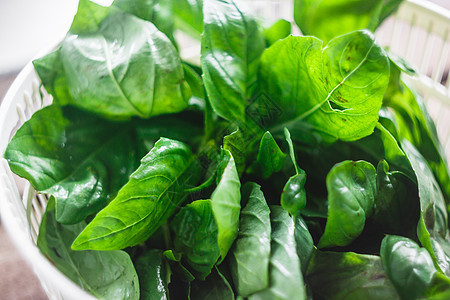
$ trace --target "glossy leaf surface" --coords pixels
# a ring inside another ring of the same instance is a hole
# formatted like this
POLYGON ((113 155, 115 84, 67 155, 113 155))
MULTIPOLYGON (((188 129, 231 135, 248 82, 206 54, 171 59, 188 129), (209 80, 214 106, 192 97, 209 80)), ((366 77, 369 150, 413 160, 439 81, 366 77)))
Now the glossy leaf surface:
POLYGON ((345 161, 335 166, 329 173, 326 180, 328 193, 328 218, 324 233, 319 242, 318 247, 321 248, 335 246, 345 246, 352 242, 362 231, 364 227, 366 218, 372 215, 376 192, 376 171, 372 164, 363 161, 345 161))
POLYGON ((234 283, 238 294, 244 297, 264 289, 269 285, 269 269, 270 247, 271 230, 270 215, 270 211, 261 188, 258 184, 249 182, 243 188, 243 200, 247 203, 241 211, 239 225, 239 233, 231 252, 231 257, 230 264, 234 283))
POLYGON ((140 256, 134 263, 139 279, 139 283, 141 288, 140 299, 149 300, 165 300, 169 299, 168 291, 167 272, 168 274, 167 266, 163 260, 163 255, 161 250, 156 249, 152 249, 140 256))
POLYGON ((83 229, 87 225, 84 221, 74 225, 63 225, 58 222, 55 217, 55 203, 53 198, 50 198, 46 211, 43 217, 39 231, 37 245, 40 251, 52 261, 61 272, 85 290, 97 297, 101 299, 139 299, 139 281, 133 264, 128 254, 122 251, 88 251, 78 252, 70 249, 72 242, 75 238, 83 229))
POLYGON ((130 177, 129 181, 122 188, 115 199, 94 218, 74 242, 72 248, 78 250, 91 249, 100 250, 121 249, 139 244, 151 236, 173 213, 178 206, 183 203, 187 195, 184 191, 186 187, 196 183, 199 175, 199 167, 190 149, 183 143, 165 138, 161 138, 147 155, 141 161, 141 165, 130 177))
POLYGON ((258 175, 265 179, 270 177, 274 173, 280 171, 283 167, 286 156, 281 150, 271 134, 267 130, 264 134, 261 139, 256 159, 250 168, 250 172, 258 175))

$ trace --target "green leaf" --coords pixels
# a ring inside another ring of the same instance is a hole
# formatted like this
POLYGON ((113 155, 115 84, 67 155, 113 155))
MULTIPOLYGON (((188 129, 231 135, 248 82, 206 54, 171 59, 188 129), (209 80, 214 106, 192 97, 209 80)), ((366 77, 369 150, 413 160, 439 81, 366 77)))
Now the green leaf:
POLYGON ((409 239, 404 237, 387 235, 383 240, 381 246, 380 253, 384 268, 387 274, 403 299, 415 299, 423 297, 435 274, 437 272, 433 264, 433 260, 427 250, 419 247, 416 243, 409 239))
POLYGON ((210 200, 197 200, 183 207, 175 217, 171 223, 171 227, 174 232, 174 240, 175 250, 182 253, 188 264, 197 272, 198 278, 203 280, 210 274, 213 267, 219 258, 220 254, 218 243, 218 229, 212 212, 210 200))
POLYGON ((310 262, 311 257, 312 257, 315 246, 314 245, 313 239, 303 218, 299 216, 295 218, 295 228, 294 235, 296 243, 297 254, 300 260, 301 270, 305 274, 310 262))
POLYGON ((398 299, 400 298, 395 288, 390 281, 383 267, 380 257, 371 255, 366 255, 349 252, 329 252, 315 251, 310 263, 306 279, 313 293, 314 298, 322 299, 351 300, 367 299, 367 300, 390 299, 398 299))
POLYGON ((389 166, 387 162, 383 160, 377 165, 377 195, 375 201, 373 220, 378 228, 384 233, 401 235, 411 237, 415 237, 419 218, 420 206, 417 195, 417 188, 415 184, 408 179, 402 173, 396 172, 389 172, 389 166))
POLYGON ((421 243, 430 253, 436 267, 443 272, 450 274, 450 265, 446 262, 450 257, 442 258, 439 250, 433 240, 435 236, 446 236, 448 231, 448 216, 444 198, 431 170, 423 157, 411 143, 406 140, 402 140, 402 147, 407 155, 416 174, 419 192, 420 206, 420 218, 418 226, 418 236, 421 243))
POLYGON ((244 172, 246 167, 246 156, 248 153, 249 149, 247 149, 248 145, 248 141, 246 141, 241 131, 238 128, 237 130, 228 135, 223 138, 223 148, 231 153, 235 161, 236 167, 240 177, 244 172))
POLYGON ((71 104, 96 113, 108 118, 128 118, 134 116, 145 118, 158 115, 183 111, 187 106, 187 102, 190 97, 189 88, 184 79, 182 64, 176 50, 166 36, 159 31, 153 24, 122 12, 115 12, 110 14, 100 23, 98 31, 84 34, 69 34, 62 43, 60 57, 72 96, 71 104))
POLYGON ((376 171, 372 164, 364 161, 345 161, 333 167, 329 173, 326 180, 328 193, 328 219, 326 224, 325 231, 319 242, 318 247, 322 248, 336 246, 345 246, 349 244, 360 235, 363 230, 365 224, 366 218, 372 215, 376 192, 376 171))
POLYGON ((175 14, 176 27, 181 30, 189 34, 194 37, 200 39, 201 35, 203 31, 203 0, 172 0, 173 9, 175 14))
POLYGON ((369 1, 363 0, 329 0, 325 1, 319 0, 294 0, 294 17, 303 34, 316 36, 324 41, 328 41, 335 37, 349 32, 366 28, 373 31, 381 24, 383 20, 395 11, 403 0, 373 0, 369 1))
POLYGON ((56 199, 56 217, 58 221, 67 224, 73 224, 82 220, 87 216, 97 212, 108 204, 109 198, 115 195, 138 165, 137 143, 134 137, 134 130, 130 123, 113 123, 99 118, 89 113, 70 107, 61 108, 56 105, 51 105, 35 113, 16 133, 6 149, 5 156, 13 172, 29 180, 35 189, 41 193, 53 195, 56 199))
POLYGON ((74 225, 62 225, 56 220, 55 213, 55 203, 53 198, 50 199, 40 225, 37 245, 40 251, 53 262, 58 269, 65 275, 85 290, 100 299, 139 299, 139 283, 137 275, 132 262, 128 254, 122 251, 88 251, 78 252, 70 249, 72 242, 79 233, 87 225, 84 221, 74 225))
POLYGON ((259 149, 257 154, 256 159, 250 167, 249 172, 250 173, 258 175, 265 179, 269 178, 273 173, 278 172, 282 169, 286 156, 279 147, 271 134, 267 130, 262 137, 259 145, 259 149))
POLYGON ((171 1, 163 0, 115 0, 112 5, 123 11, 131 14, 144 20, 152 22, 158 29, 165 34, 173 41, 174 25, 174 16, 171 1))
POLYGON ((102 21, 107 16, 114 10, 112 8, 99 5, 89 0, 79 0, 77 12, 75 16, 69 31, 73 34, 87 33, 94 32, 98 30, 102 21))
POLYGON ((252 94, 256 80, 256 74, 259 58, 265 46, 264 38, 258 28, 257 22, 238 8, 234 0, 205 0, 203 9, 204 17, 204 32, 202 38, 201 63, 205 88, 210 102, 215 112, 221 117, 229 121, 235 121, 245 123, 245 112, 247 101, 252 94))
POLYGON ((249 300, 258 299, 306 299, 306 294, 301 271, 300 261, 297 255, 296 242, 294 237, 295 225, 293 220, 286 211, 279 206, 271 206, 271 224, 272 228, 271 243, 271 250, 269 270, 269 286, 267 289, 249 296, 249 300))
POLYGON ((217 225, 218 231, 218 243, 220 251, 221 261, 225 258, 236 237, 237 237, 239 225, 240 203, 241 198, 240 189, 241 185, 233 157, 228 150, 223 149, 218 170, 218 184, 211 196, 211 202, 213 215, 217 225))
POLYGON ((234 294, 233 290, 227 280, 223 275, 216 267, 214 272, 204 281, 199 281, 197 280, 191 283, 190 299, 194 300, 234 300, 234 294))
POLYGON ((259 86, 264 93, 282 113, 268 125, 274 130, 279 132, 285 127, 302 127, 307 126, 307 135, 318 134, 325 141, 332 142, 339 138, 346 141, 352 141, 370 135, 373 131, 378 119, 378 114, 389 79, 389 65, 385 52, 376 44, 372 35, 366 31, 358 31, 335 38, 324 47, 321 41, 313 37, 296 37, 292 36, 277 42, 269 48, 265 50, 261 58, 261 65, 258 77, 259 86))
POLYGON ((239 233, 231 252, 230 266, 233 279, 237 292, 240 296, 246 297, 252 294, 268 287, 269 281, 270 236, 271 234, 270 211, 260 186, 257 183, 247 182, 242 189, 243 201, 247 203, 241 211, 239 225, 239 233))
POLYGON ((293 176, 289 178, 283 189, 281 196, 281 206, 292 215, 296 217, 300 214, 301 210, 306 207, 306 193, 305 189, 306 177, 306 173, 300 169, 300 173, 293 176))
POLYGON ((60 47, 58 49, 40 58, 33 61, 33 65, 47 92, 53 96, 53 102, 62 105, 66 104, 73 101, 72 95, 68 86, 67 79, 65 72, 60 59, 60 47))
POLYGON ((72 249, 77 250, 91 249, 102 250, 121 249, 139 244, 149 238, 174 212, 178 206, 182 204, 188 194, 183 192, 186 187, 197 182, 199 174, 199 167, 190 149, 183 143, 165 138, 161 138, 147 155, 141 161, 141 165, 130 177, 129 181, 122 187, 117 196, 109 205, 99 212, 93 220, 77 238, 72 245, 72 249))
POLYGON ((266 41, 268 45, 272 45, 273 44, 277 41, 281 39, 285 38, 291 34, 291 23, 288 21, 284 19, 280 19, 277 21, 269 27, 265 29, 264 30, 264 36, 266 41))
POLYGON ((134 263, 139 279, 139 283, 141 291, 140 294, 140 299, 147 300, 156 300, 169 299, 168 294, 168 282, 167 273, 170 272, 163 260, 163 255, 161 250, 155 249, 151 249, 146 252, 137 259, 134 263))

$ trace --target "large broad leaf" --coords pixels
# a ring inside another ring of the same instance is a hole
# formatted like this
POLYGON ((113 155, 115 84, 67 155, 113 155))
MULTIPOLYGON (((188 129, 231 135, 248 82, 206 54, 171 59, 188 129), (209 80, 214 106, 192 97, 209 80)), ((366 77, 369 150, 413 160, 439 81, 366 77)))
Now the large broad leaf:
POLYGON ((264 52, 261 58, 261 67, 258 75, 260 88, 276 107, 281 111, 280 116, 272 121, 269 127, 280 131, 285 127, 292 128, 298 126, 307 128, 306 132, 310 135, 315 133, 320 135, 325 141, 335 141, 337 138, 348 141, 356 140, 371 134, 378 120, 378 114, 389 79, 389 64, 385 52, 376 44, 372 35, 366 31, 358 31, 332 39, 325 47, 321 41, 313 37, 289 37, 274 44, 264 52))
POLYGON ((211 196, 211 202, 213 215, 217 225, 218 231, 218 242, 221 258, 222 261, 224 259, 238 234, 240 209, 241 209, 240 202, 241 198, 240 187, 241 185, 233 157, 228 150, 222 150, 221 158, 219 163, 217 180, 218 182, 217 186, 211 196))
POLYGON ((296 246, 296 242, 294 236, 295 226, 293 220, 286 211, 279 206, 271 206, 271 224, 272 228, 271 243, 271 252, 269 270, 269 287, 265 290, 249 296, 249 300, 258 299, 306 299, 306 294, 301 271, 300 261, 297 255, 296 246))
POLYGON ((419 247, 416 243, 409 239, 398 236, 392 236, 388 235, 382 241, 380 252, 384 268, 387 274, 403 299, 415 299, 423 297, 435 274, 437 272, 433 264, 433 260, 427 250, 419 247))
POLYGON ((237 121, 245 124, 245 110, 256 81, 256 72, 259 58, 265 46, 263 35, 259 31, 257 22, 251 17, 243 13, 237 6, 234 0, 205 0, 203 9, 204 19, 204 32, 202 38, 202 50, 201 61, 205 88, 214 111, 220 116, 229 121, 237 121))
POLYGON ((72 96, 70 103, 109 118, 128 118, 132 116, 139 116, 145 118, 162 114, 178 112, 186 108, 190 93, 189 88, 185 82, 181 62, 176 50, 168 38, 151 23, 122 12, 112 12, 99 25, 99 29, 94 32, 68 35, 61 45, 60 57, 72 96))
POLYGON ((336 36, 356 30, 365 29, 367 28, 373 32, 382 21, 397 9, 402 0, 327 0, 294 0, 294 17, 296 22, 304 34, 316 36, 325 41, 328 41, 336 36))
POLYGON ((210 274, 213 267, 219 258, 220 254, 218 243, 218 229, 212 212, 210 200, 197 200, 183 207, 175 217, 171 223, 171 227, 174 232, 174 245, 176 251, 182 253, 187 262, 198 275, 199 278, 203 280, 210 274))
POLYGON ((324 233, 319 242, 318 247, 345 246, 349 244, 360 235, 363 230, 365 223, 367 217, 371 216, 376 194, 376 171, 372 164, 362 161, 345 161, 332 168, 327 177, 328 203, 328 217, 324 233))
POLYGON ((70 247, 74 239, 83 229, 87 225, 84 221, 74 225, 63 225, 58 222, 55 217, 55 203, 53 198, 50 198, 46 211, 41 222, 37 244, 41 252, 50 259, 61 272, 85 290, 100 299, 139 299, 139 283, 137 275, 132 262, 128 254, 122 251, 87 251, 79 252, 71 250, 70 247))
POLYGON ((152 22, 159 30, 165 34, 171 39, 173 40, 174 24, 174 18, 171 1, 163 0, 115 0, 112 5, 120 9, 121 10, 136 16, 142 19, 152 22))
POLYGON ((234 283, 238 294, 244 298, 267 287, 269 283, 269 268, 270 246, 271 227, 270 220, 270 211, 263 194, 258 184, 249 182, 244 185, 243 190, 243 201, 248 202, 241 212, 239 226, 239 234, 232 249, 230 263, 234 283))
POLYGON ((169 299, 168 294, 168 278, 167 274, 171 272, 163 260, 163 254, 161 250, 155 249, 147 251, 137 259, 134 263, 139 278, 140 292, 140 299, 145 300, 164 300, 169 299))
POLYGON ((82 220, 87 216, 97 212, 107 204, 110 197, 115 195, 138 165, 137 145, 132 127, 126 123, 112 123, 90 114, 71 107, 62 108, 52 105, 37 112, 18 130, 6 149, 5 156, 13 172, 29 180, 35 189, 40 192, 52 195, 56 198, 56 217, 59 222, 73 224, 82 220))
POLYGON ((440 185, 445 197, 449 202, 450 194, 450 180, 448 164, 443 147, 439 142, 435 126, 431 118, 428 113, 423 99, 406 85, 400 78, 401 72, 400 68, 391 61, 391 67, 390 84, 383 101, 383 105, 389 108, 389 112, 391 112, 391 118, 395 124, 395 129, 400 137, 408 140, 417 148, 427 161, 440 185))
POLYGON ((139 244, 147 239, 171 216, 178 206, 182 204, 187 195, 184 191, 188 186, 193 185, 198 181, 199 173, 199 167, 195 158, 190 149, 183 143, 165 138, 161 138, 147 155, 141 161, 141 165, 130 177, 129 181, 122 188, 115 199, 94 218, 74 242, 72 248, 76 250, 92 249, 97 250, 104 250, 121 249, 139 244))
POLYGON ((269 178, 272 174, 281 170, 283 166, 286 155, 281 150, 271 134, 267 130, 264 134, 261 139, 256 159, 250 167, 249 172, 260 176, 264 179, 269 178))
POLYGON ((376 256, 359 254, 351 252, 329 252, 315 251, 310 263, 306 279, 313 293, 314 298, 323 299, 335 299, 350 300, 369 299, 373 300, 382 299, 398 299, 400 298, 395 288, 390 281, 383 267, 380 257, 376 256))

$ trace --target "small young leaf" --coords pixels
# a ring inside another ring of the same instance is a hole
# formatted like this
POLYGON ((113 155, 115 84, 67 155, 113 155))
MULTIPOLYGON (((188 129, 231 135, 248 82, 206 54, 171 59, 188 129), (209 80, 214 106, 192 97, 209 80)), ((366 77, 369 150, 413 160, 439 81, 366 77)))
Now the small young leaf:
POLYGON ((364 161, 345 161, 333 167, 326 179, 328 194, 328 218, 323 236, 320 239, 318 246, 320 248, 336 246, 345 246, 351 243, 362 231, 364 227, 366 218, 372 215, 376 192, 376 171, 373 165, 364 161))
POLYGON ((233 243, 238 233, 239 224, 240 204, 241 197, 240 190, 241 185, 233 157, 229 151, 223 149, 221 155, 221 159, 218 172, 218 184, 211 196, 211 202, 213 214, 218 228, 218 243, 222 260, 224 259, 233 243))
POLYGON ((283 153, 270 133, 271 132, 266 131, 261 139, 257 155, 256 160, 250 167, 249 172, 260 176, 264 179, 269 178, 272 174, 281 170, 284 164, 284 161, 287 155, 283 153))
POLYGON ((247 203, 245 207, 241 210, 239 225, 239 234, 232 249, 230 263, 233 280, 238 294, 244 297, 264 289, 268 287, 269 281, 270 234, 271 236, 270 211, 259 185, 255 183, 247 182, 242 189, 243 201, 247 203))
POLYGON ((293 176, 289 178, 283 189, 281 196, 281 206, 292 215, 296 217, 300 214, 301 210, 306 207, 306 192, 304 186, 306 182, 306 173, 300 169, 300 173, 293 176))
POLYGON ((272 45, 273 44, 277 41, 281 39, 285 38, 291 34, 291 23, 288 21, 284 19, 280 19, 273 24, 269 27, 265 29, 264 30, 264 36, 266 41, 268 45, 272 45))
POLYGON ((51 260, 61 272, 85 290, 97 297, 101 299, 139 299, 139 284, 138 277, 132 262, 128 254, 123 251, 88 251, 78 252, 70 249, 72 242, 75 238, 83 229, 87 224, 83 221, 74 225, 63 225, 57 222, 55 215, 55 202, 52 196, 47 205, 46 211, 41 222, 38 238, 37 245, 41 252, 51 260))
POLYGON ((185 199, 187 195, 184 191, 187 185, 194 184, 198 181, 199 167, 190 149, 183 143, 165 138, 161 138, 147 155, 141 161, 140 167, 131 175, 129 180, 119 192, 117 196, 107 207, 100 211, 73 243, 72 249, 77 250, 93 249, 98 250, 104 250, 121 249, 139 244, 149 238, 173 213, 176 209, 185 199))

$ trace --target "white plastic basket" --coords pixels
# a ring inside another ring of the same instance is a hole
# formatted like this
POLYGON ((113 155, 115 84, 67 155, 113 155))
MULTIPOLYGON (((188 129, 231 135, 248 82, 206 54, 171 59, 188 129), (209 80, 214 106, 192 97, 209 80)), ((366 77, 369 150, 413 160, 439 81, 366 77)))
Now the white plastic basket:
MULTIPOLYGON (((30 62, 21 72, 9 90, 0 108, 0 212, 2 222, 14 243, 33 269, 50 299, 94 299, 61 273, 41 254, 36 246, 38 227, 47 202, 45 195, 38 195, 28 182, 19 183, 18 179, 11 171, 3 155, 5 149, 15 130, 37 110, 51 102, 51 98, 40 86, 38 78, 30 62)), ((387 21, 377 32, 377 38, 383 46, 390 46, 392 52, 410 61, 421 74, 418 78, 409 78, 412 85, 423 95, 431 115, 436 123, 439 136, 445 148, 447 157, 450 158, 450 84, 449 73, 450 61, 449 57, 450 11, 424 0, 409 0, 404 2, 394 17, 387 21)), ((292 22, 292 1, 245 0, 244 3, 257 14, 269 19, 284 17, 292 22)))

